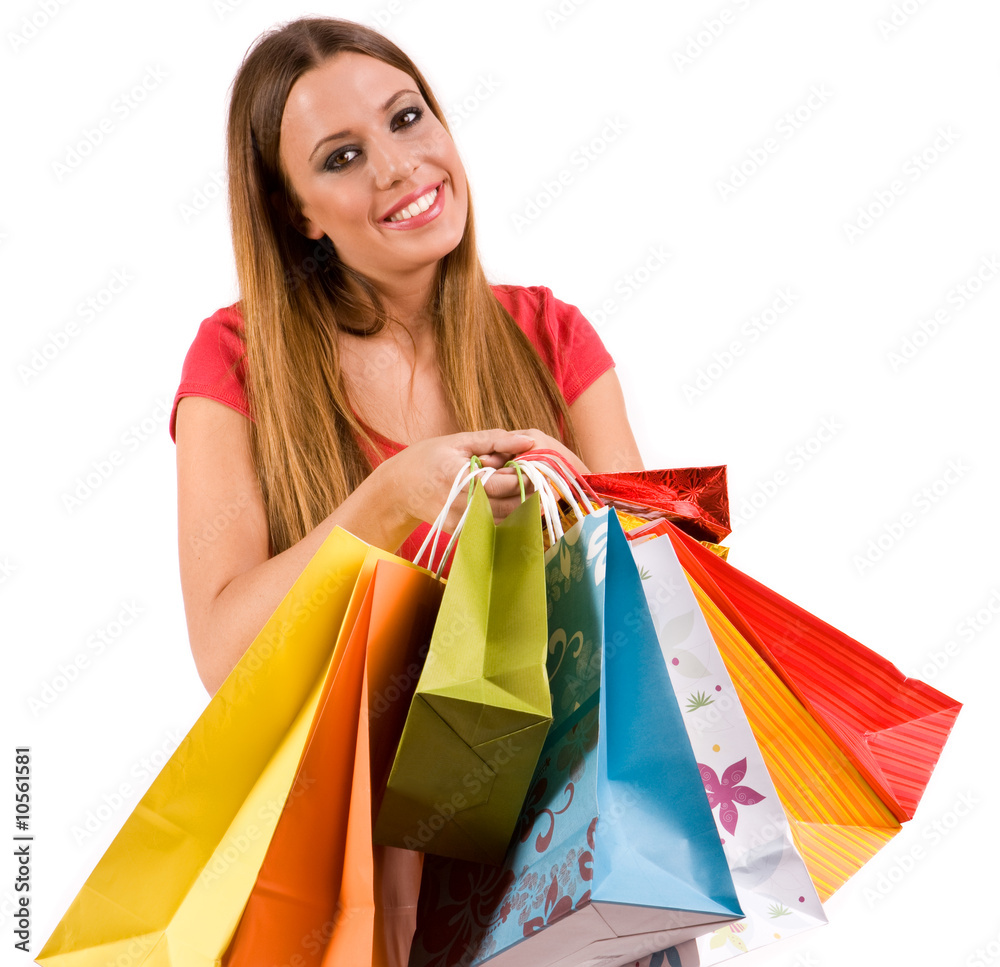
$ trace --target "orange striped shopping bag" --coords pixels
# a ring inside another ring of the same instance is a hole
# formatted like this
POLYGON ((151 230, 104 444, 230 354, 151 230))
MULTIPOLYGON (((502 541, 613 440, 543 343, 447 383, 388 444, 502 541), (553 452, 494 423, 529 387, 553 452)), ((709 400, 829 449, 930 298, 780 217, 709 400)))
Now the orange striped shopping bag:
POLYGON ((962 704, 921 681, 908 678, 888 660, 739 571, 665 521, 665 526, 685 570, 841 747, 900 822, 911 819, 960 710, 962 704))
POLYGON ((908 679, 888 661, 737 570, 667 521, 659 530, 669 536, 725 662, 820 897, 825 900, 900 830, 900 822, 910 819, 962 705, 919 681, 908 679))
POLYGON ((689 581, 728 670, 769 773, 787 816, 796 843, 821 900, 826 900, 900 831, 900 824, 843 751, 689 574, 689 581))

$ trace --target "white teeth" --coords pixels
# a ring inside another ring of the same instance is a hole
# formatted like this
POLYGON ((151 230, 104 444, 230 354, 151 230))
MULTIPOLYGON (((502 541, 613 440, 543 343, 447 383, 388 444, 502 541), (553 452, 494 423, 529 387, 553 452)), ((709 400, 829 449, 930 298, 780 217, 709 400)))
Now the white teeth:
POLYGON ((386 221, 394 222, 408 219, 427 210, 435 201, 438 189, 436 188, 418 199, 405 208, 386 219, 386 221))

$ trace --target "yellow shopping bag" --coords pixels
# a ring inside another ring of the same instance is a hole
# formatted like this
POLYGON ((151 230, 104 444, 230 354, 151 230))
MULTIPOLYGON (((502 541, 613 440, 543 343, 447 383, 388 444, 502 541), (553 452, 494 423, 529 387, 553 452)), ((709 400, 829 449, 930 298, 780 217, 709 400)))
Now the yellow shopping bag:
POLYGON ((103 967, 107 964, 149 967, 216 967, 234 932, 289 794, 326 678, 336 668, 378 560, 384 558, 410 564, 335 527, 323 543, 133 811, 38 955, 37 962, 48 967, 103 967))

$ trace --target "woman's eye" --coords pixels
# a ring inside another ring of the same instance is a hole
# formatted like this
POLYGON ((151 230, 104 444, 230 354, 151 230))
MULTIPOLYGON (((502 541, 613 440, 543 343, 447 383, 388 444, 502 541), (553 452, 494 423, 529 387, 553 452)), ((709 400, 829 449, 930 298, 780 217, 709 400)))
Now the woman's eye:
MULTIPOLYGON (((351 164, 360 152, 358 148, 345 148, 327 157, 323 170, 333 171, 345 168, 351 164)), ((393 131, 415 125, 423 115, 423 109, 413 106, 402 111, 393 118, 391 127, 393 131)))
POLYGON ((423 114, 423 110, 415 106, 406 109, 396 116, 393 122, 393 129, 411 126, 419 121, 423 114), (404 120, 410 118, 412 120, 404 120))
POLYGON ((357 155, 359 149, 351 148, 342 150, 330 155, 324 166, 326 170, 337 170, 345 167, 351 163, 357 155))

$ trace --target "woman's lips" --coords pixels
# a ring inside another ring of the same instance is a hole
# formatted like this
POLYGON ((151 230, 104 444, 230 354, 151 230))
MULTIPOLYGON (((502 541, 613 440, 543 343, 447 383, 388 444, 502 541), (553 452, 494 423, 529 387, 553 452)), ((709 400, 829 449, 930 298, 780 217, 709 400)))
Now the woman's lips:
POLYGON ((416 215, 394 221, 388 221, 388 216, 384 216, 379 223, 390 229, 411 229, 418 228, 428 223, 437 217, 443 209, 445 200, 444 181, 435 186, 431 186, 427 189, 421 189, 419 194, 409 202, 401 206, 397 206, 394 213, 397 213, 407 207, 419 198, 437 189, 434 200, 430 207, 416 215))

